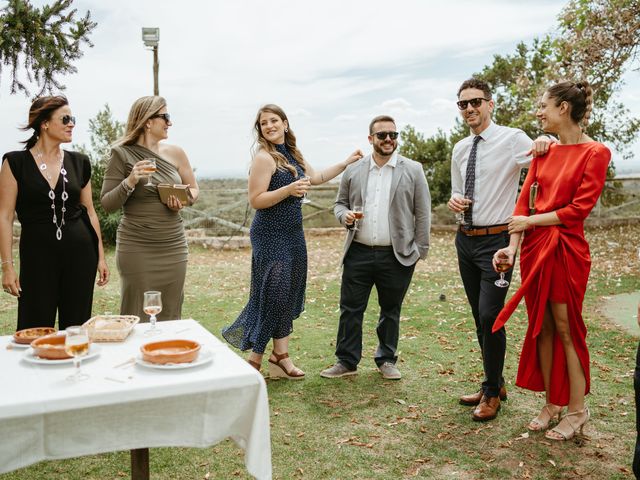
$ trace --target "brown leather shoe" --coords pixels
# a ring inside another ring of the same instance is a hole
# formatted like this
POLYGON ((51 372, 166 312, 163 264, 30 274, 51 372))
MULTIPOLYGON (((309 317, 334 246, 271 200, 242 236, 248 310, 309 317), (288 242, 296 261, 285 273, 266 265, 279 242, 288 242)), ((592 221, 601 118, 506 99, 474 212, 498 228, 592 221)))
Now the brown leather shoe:
POLYGON ((474 409, 472 417, 474 421, 488 421, 496 418, 497 414, 500 409, 500 404, 501 402, 499 397, 489 397, 483 396, 478 406, 474 409))
MULTIPOLYGON (((464 395, 460 397, 459 402, 461 405, 472 406, 476 406, 480 403, 483 393, 481 388, 479 391, 473 394, 468 395, 464 395)), ((499 392, 500 400, 503 401, 507 400, 507 394, 506 387, 502 386, 499 392)))

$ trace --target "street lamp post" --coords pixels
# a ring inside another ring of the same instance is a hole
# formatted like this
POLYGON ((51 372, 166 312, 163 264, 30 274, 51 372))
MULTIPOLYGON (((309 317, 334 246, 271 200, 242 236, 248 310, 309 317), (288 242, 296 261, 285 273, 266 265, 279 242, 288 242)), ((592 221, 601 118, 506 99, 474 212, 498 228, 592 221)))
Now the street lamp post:
POLYGON ((159 28, 142 28, 142 39, 145 45, 153 50, 154 54, 153 73, 154 71, 154 95, 159 96, 159 84, 158 80, 159 66, 158 56, 159 34, 159 28))

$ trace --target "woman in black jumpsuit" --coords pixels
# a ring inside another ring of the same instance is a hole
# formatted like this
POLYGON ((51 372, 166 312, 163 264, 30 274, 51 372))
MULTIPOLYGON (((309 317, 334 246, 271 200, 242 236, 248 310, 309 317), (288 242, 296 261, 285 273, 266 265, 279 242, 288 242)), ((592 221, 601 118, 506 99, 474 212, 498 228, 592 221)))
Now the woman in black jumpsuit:
POLYGON ((26 143, 25 150, 10 152, 3 155, 0 177, 0 253, 2 264, 2 284, 5 292, 18 297, 18 329, 54 325, 57 313, 59 329, 81 324, 91 317, 93 286, 98 271, 98 286, 108 282, 108 270, 105 262, 98 219, 93 206, 91 192, 91 166, 88 158, 82 154, 61 150, 60 145, 71 141, 75 121, 65 97, 39 97, 30 108, 28 129, 33 129, 35 133, 26 143), (14 209, 21 224, 20 249, 20 277, 15 274, 12 253, 12 229, 14 209))

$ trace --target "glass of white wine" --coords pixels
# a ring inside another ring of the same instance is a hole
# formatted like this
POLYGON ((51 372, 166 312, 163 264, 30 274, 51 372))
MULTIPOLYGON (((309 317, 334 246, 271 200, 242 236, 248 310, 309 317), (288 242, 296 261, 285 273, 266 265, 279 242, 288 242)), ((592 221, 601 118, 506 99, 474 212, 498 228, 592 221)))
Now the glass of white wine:
POLYGON ((65 351, 68 355, 72 356, 75 368, 75 373, 67 378, 68 380, 75 381, 80 381, 88 379, 89 375, 81 371, 80 365, 81 363, 81 358, 89 353, 89 338, 87 330, 81 326, 72 326, 66 328, 65 347, 65 351))
POLYGON ((148 164, 145 168, 145 173, 149 174, 147 182, 144 186, 154 186, 154 185, 151 180, 153 173, 157 170, 156 161, 154 158, 145 158, 144 160, 148 162, 148 164))
POLYGON ((150 316, 150 328, 145 333, 145 335, 154 335, 160 333, 160 329, 156 327, 156 317, 162 310, 162 306, 161 291, 148 291, 144 293, 143 309, 144 313, 150 316))
POLYGON ((358 221, 362 219, 364 215, 362 206, 358 205, 354 205, 352 211, 353 214, 355 219, 354 221, 354 225, 353 229, 354 231, 358 231, 358 221))
POLYGON ((458 224, 463 226, 466 225, 465 218, 464 219, 465 213, 469 208, 471 201, 469 200, 471 200, 467 195, 463 198, 468 201, 461 211, 456 214, 458 224))
MULTIPOLYGON (((305 192, 301 198, 301 203, 303 204, 307 204, 312 202, 307 198, 307 193, 305 192)), ((305 180, 310 182, 312 177, 304 175, 299 177, 300 180, 305 180)))

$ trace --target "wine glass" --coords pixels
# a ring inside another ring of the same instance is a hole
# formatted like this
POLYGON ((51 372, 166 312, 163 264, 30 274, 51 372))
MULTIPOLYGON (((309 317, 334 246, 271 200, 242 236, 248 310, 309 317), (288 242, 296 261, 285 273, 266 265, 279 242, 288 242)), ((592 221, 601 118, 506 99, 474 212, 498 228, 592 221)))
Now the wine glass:
POLYGON ((353 229, 354 231, 358 231, 358 221, 362 219, 364 214, 362 206, 358 205, 354 205, 352 209, 352 213, 353 213, 355 219, 354 221, 354 225, 353 229))
POLYGON ((500 278, 493 283, 500 288, 505 288, 509 286, 509 282, 504 278, 506 272, 512 268, 512 264, 509 262, 507 254, 501 253, 498 256, 496 263, 496 268, 500 274, 500 278))
MULTIPOLYGON (((312 202, 307 198, 307 193, 305 192, 301 198, 301 203, 303 204, 307 204, 312 202)), ((299 177, 300 180, 311 181, 311 177, 309 176, 304 175, 299 177)))
POLYGON ((143 312, 150 316, 150 328, 145 333, 145 335, 154 335, 162 331, 156 327, 156 317, 162 310, 161 291, 148 291, 144 293, 143 312))
POLYGON ((74 381, 80 381, 88 379, 89 375, 80 370, 81 357, 87 355, 89 351, 89 338, 87 330, 81 326, 72 326, 66 328, 65 347, 65 352, 69 355, 73 357, 73 361, 75 368, 75 373, 67 378, 67 380, 74 381))
POLYGON ((456 213, 457 224, 461 225, 462 226, 466 225, 466 223, 464 217, 465 213, 469 208, 471 201, 469 197, 465 195, 463 199, 468 200, 468 201, 463 208, 461 212, 456 213))
POLYGON ((154 158, 145 158, 144 160, 148 162, 149 162, 146 168, 145 169, 145 173, 149 173, 148 179, 146 184, 143 186, 154 186, 154 185, 151 180, 152 176, 153 173, 157 170, 156 161, 154 158))

